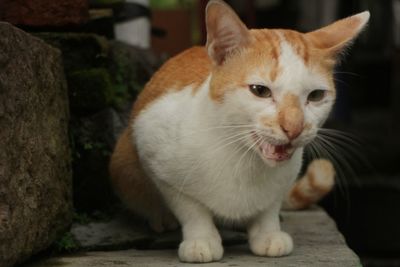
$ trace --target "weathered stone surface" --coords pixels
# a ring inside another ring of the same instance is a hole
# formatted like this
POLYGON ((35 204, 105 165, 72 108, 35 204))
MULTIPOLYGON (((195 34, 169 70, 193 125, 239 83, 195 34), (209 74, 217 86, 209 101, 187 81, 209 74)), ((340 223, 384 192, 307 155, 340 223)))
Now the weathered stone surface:
MULTIPOLYGON (((247 245, 231 246, 225 246, 225 254, 223 259, 219 262, 200 265, 205 267, 252 266, 291 266, 295 267, 300 266, 325 266, 323 267, 336 266, 357 267, 361 266, 359 259, 346 245, 342 236, 337 230, 333 221, 320 209, 313 209, 313 210, 290 212, 283 212, 283 228, 293 235, 295 246, 294 252, 290 256, 279 258, 270 258, 258 257, 251 254, 247 245)), ((130 249, 130 250, 102 252, 90 252, 73 255, 56 257, 45 260, 29 265, 29 267, 62 266, 69 267, 104 266, 110 267, 117 266, 147 266, 151 267, 178 266, 195 266, 192 264, 180 263, 177 257, 176 250, 141 250, 130 249)), ((172 235, 170 239, 179 242, 179 235, 172 235)), ((104 227, 101 231, 107 231, 104 227)), ((236 237, 234 238, 240 241, 240 238, 236 237)), ((162 235, 159 239, 163 239, 162 235)))
POLYGON ((68 98, 61 60, 60 52, 34 37, 29 35, 7 23, 0 23, 0 209, 0 266, 10 266, 27 258, 31 255, 47 247, 70 224, 72 215, 70 157, 68 134, 67 130, 68 120, 68 98))
POLYGON ((0 19, 9 22, 13 24, 29 26, 60 26, 81 24, 87 21, 89 16, 88 9, 88 0, 65 0, 61 2, 52 0, 15 0, 13 1, 0 1, 0 19))

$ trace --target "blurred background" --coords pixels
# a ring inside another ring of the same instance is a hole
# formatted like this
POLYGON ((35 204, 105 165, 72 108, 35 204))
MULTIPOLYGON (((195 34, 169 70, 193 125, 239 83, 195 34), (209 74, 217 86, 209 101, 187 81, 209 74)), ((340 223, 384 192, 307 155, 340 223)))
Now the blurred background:
MULTIPOLYGON (((337 171, 337 187, 321 204, 334 219, 349 245, 361 258, 364 266, 400 266, 400 57, 400 0, 251 0, 247 1, 231 0, 227 2, 233 7, 249 28, 290 28, 305 32, 318 28, 338 19, 366 10, 371 11, 371 20, 367 29, 347 52, 341 64, 337 67, 335 77, 338 94, 337 104, 326 126, 349 133, 332 135, 334 146, 326 156, 333 158, 337 171)), ((71 116, 70 138, 73 147, 74 203, 76 213, 96 217, 109 216, 116 202, 108 183, 107 163, 115 141, 121 129, 126 125, 131 104, 146 82, 163 61, 194 45, 203 45, 205 40, 204 9, 208 0, 89 0, 65 0, 62 4, 51 0, 34 1, 0 1, 0 20, 5 20, 41 38, 62 51, 65 71, 69 89, 71 116)))

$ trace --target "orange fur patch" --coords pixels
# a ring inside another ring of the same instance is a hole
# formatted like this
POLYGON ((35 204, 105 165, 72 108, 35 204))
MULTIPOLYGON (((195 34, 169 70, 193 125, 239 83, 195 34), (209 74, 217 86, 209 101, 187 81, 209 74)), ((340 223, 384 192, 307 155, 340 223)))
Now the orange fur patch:
POLYGON ((320 191, 318 190, 320 189, 318 184, 316 180, 316 178, 314 172, 311 171, 307 172, 307 178, 311 189, 312 188, 314 190, 320 191))
POLYGON ((298 209, 302 209, 306 207, 311 204, 313 204, 311 200, 307 195, 306 196, 301 188, 301 187, 296 184, 297 185, 293 187, 289 194, 290 194, 290 201, 294 208, 298 209))
POLYGON ((170 59, 155 73, 139 96, 133 108, 132 118, 135 118, 147 105, 168 92, 172 90, 182 90, 189 85, 193 87, 193 93, 196 93, 196 91, 205 80, 210 73, 212 64, 204 47, 193 47, 170 59))
POLYGON ((279 30, 271 30, 264 29, 260 30, 252 30, 250 31, 255 41, 253 44, 256 49, 261 51, 266 49, 268 52, 267 57, 263 59, 269 62, 271 68, 269 76, 271 81, 275 81, 277 77, 280 73, 281 69, 279 66, 279 59, 281 51, 280 46, 280 38, 278 34, 279 30))
POLYGON ((303 59, 303 60, 306 66, 309 62, 309 45, 306 40, 301 33, 295 31, 289 30, 285 30, 281 32, 283 33, 283 35, 287 42, 291 45, 298 56, 303 59))
POLYGON ((334 185, 334 178, 335 172, 332 163, 327 160, 321 159, 314 160, 308 167, 307 171, 303 177, 297 181, 291 190, 286 201, 287 208, 294 209, 303 209, 315 203, 321 199, 328 193, 331 191, 334 185))
MULTIPOLYGON (((325 194, 331 190, 333 185, 332 184, 332 183, 327 182, 325 183, 321 182, 321 179, 317 179, 316 175, 317 175, 315 168, 320 170, 318 171, 323 173, 325 177, 333 177, 335 176, 335 172, 332 164, 328 161, 323 159, 318 159, 320 160, 314 160, 310 165, 307 172, 308 177, 309 181, 310 187, 321 195, 325 194)), ((326 180, 330 178, 325 178, 325 180, 326 180)))

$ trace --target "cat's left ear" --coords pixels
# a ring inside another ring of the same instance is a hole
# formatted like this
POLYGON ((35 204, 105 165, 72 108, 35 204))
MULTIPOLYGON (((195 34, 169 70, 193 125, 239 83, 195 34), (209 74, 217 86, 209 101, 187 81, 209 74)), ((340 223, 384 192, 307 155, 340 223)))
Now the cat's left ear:
POLYGON ((370 13, 367 11, 342 19, 322 28, 315 31, 311 32, 305 34, 306 38, 310 40, 311 42, 316 48, 325 50, 332 55, 336 55, 346 48, 347 46, 351 44, 358 35, 365 27, 370 17, 370 13))
POLYGON ((236 14, 227 4, 220 0, 212 0, 207 3, 206 12, 207 44, 206 45, 207 51, 210 57, 217 65, 222 64, 228 55, 237 49, 244 46, 249 42, 250 36, 249 32, 247 28, 236 14))

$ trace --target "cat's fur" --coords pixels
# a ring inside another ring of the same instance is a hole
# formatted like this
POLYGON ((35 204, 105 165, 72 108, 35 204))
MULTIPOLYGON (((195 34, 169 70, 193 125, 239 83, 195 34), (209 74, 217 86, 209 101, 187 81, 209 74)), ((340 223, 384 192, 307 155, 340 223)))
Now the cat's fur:
MULTIPOLYGON (((320 30, 305 34, 289 30, 248 30, 228 5, 218 0, 211 0, 206 9, 207 45, 190 49, 167 61, 152 78, 138 98, 133 109, 131 122, 117 143, 110 166, 113 184, 119 196, 132 210, 148 219, 153 228, 159 230, 176 227, 174 215, 178 220, 183 232, 183 240, 179 248, 179 258, 186 262, 207 262, 222 259, 223 251, 220 236, 213 219, 240 223, 247 226, 250 246, 253 253, 264 256, 281 256, 289 254, 293 248, 292 238, 280 229, 279 212, 283 200, 291 189, 302 164, 303 147, 315 137, 319 128, 328 116, 335 99, 333 69, 338 55, 357 35, 368 21, 369 13, 365 12, 337 22, 320 30), (272 96, 260 97, 250 91, 248 85, 261 85, 270 87, 272 96), (326 90, 321 101, 311 101, 310 94, 315 89, 326 90)), ((300 193, 314 187, 331 188, 332 182, 325 184, 315 178, 324 177, 324 170, 333 178, 333 170, 327 161, 320 161, 311 166, 303 179, 293 188, 286 205, 290 207, 300 208, 306 205, 296 206, 295 198, 303 199, 300 193)))

